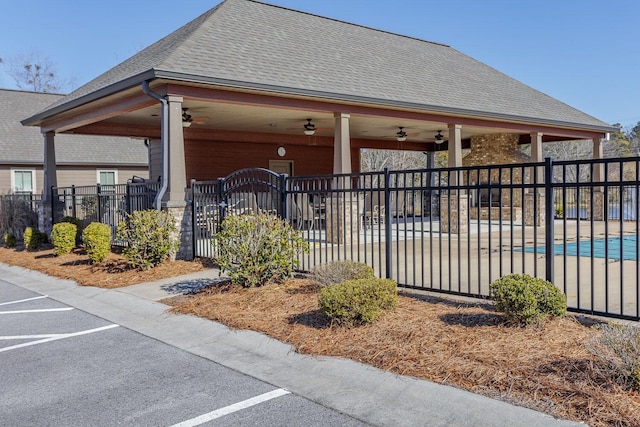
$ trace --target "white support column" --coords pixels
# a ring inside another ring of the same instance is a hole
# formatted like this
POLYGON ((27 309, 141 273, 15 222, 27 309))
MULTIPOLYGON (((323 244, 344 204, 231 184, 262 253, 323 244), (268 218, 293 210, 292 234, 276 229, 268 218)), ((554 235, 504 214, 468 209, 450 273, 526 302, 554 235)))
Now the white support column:
MULTIPOLYGON (((462 150, 461 133, 462 125, 454 124, 449 124, 448 127, 449 131, 448 146, 448 166, 457 168, 462 166, 462 150)), ((457 172, 456 174, 452 174, 450 181, 450 185, 458 185, 459 181, 457 172)))
MULTIPOLYGON (((530 132, 531 142, 531 162, 543 162, 542 145, 542 140, 543 134, 539 132, 530 132)), ((544 183, 544 168, 540 167, 541 168, 537 168, 536 173, 537 183, 544 183)), ((534 183, 534 173, 533 169, 529 172, 531 173, 530 182, 534 183)))
MULTIPOLYGON (((593 187, 593 199, 592 203, 593 207, 593 211, 589 216, 596 221, 601 221, 605 220, 606 203, 604 191, 604 186, 593 187)), ((593 171, 592 182, 602 182, 606 180, 604 163, 598 163, 593 165, 593 171)), ((593 154, 592 156, 594 160, 599 160, 604 158, 602 139, 598 137, 592 138, 593 144, 593 154)))
POLYGON ((350 135, 349 124, 350 114, 346 113, 334 113, 335 123, 334 146, 334 163, 333 170, 334 174, 351 173, 351 156, 350 135))
MULTIPOLYGON (((593 138, 593 154, 592 156, 594 160, 604 159, 603 146, 601 138, 593 138)), ((600 163, 595 165, 594 166, 593 177, 592 182, 601 182, 605 179, 604 167, 604 163, 600 163)))
POLYGON ((43 201, 50 201, 51 197, 51 187, 57 186, 57 172, 55 152, 55 132, 47 132, 43 134, 44 136, 44 161, 43 165, 44 173, 44 180, 42 198, 43 201))
POLYGON ((182 121, 182 105, 183 97, 169 96, 167 100, 169 104, 169 133, 168 150, 169 166, 168 187, 164 199, 163 204, 169 207, 174 207, 185 206, 186 202, 185 195, 185 191, 187 186, 184 141, 182 121))

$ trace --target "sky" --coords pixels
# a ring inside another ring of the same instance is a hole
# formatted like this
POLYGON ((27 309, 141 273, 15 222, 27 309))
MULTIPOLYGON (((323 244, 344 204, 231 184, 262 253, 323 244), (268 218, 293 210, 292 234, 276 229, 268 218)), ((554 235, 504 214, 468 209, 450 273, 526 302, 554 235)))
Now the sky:
MULTIPOLYGON (((425 40, 446 44, 542 92, 610 124, 617 123, 630 128, 640 121, 640 28, 636 22, 640 13, 640 0, 289 0, 264 0, 268 3, 425 40)), ((107 0, 32 0, 26 3, 2 0, 0 14, 0 88, 15 89, 15 82, 7 73, 7 62, 16 56, 34 53, 51 61, 60 80, 73 81, 72 89, 84 84, 217 5, 221 0, 107 0)))

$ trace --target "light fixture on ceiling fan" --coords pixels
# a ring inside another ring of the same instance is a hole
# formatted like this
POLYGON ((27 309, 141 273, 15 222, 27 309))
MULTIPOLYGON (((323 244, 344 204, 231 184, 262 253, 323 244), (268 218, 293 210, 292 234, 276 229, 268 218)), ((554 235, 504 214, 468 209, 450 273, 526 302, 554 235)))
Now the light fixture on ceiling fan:
POLYGON ((185 127, 190 127, 192 123, 193 119, 191 115, 187 113, 188 108, 182 108, 182 126, 185 127))
POLYGON ((313 119, 309 118, 307 120, 307 124, 304 125, 304 134, 308 136, 311 136, 315 134, 316 129, 315 125, 310 121, 313 119))
POLYGON ((396 138, 398 142, 402 142, 406 141, 407 137, 407 133, 402 129, 404 129, 403 127, 399 127, 399 131, 396 133, 397 137, 396 138))
POLYGON ((434 139, 435 144, 442 144, 444 141, 444 137, 441 132, 441 130, 438 130, 438 132, 435 136, 435 141, 434 139))

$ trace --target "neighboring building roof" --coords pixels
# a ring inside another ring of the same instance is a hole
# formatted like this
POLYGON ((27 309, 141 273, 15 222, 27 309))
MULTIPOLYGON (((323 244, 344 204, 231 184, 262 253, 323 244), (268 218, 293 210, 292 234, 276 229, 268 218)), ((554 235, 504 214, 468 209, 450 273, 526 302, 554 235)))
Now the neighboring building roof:
POLYGON ((29 120, 40 119, 154 77, 225 85, 351 101, 361 101, 382 105, 408 107, 420 110, 578 127, 609 131, 610 125, 540 92, 446 45, 429 42, 250 0, 227 0, 219 5, 85 85, 29 120))
MULTIPOLYGON (((42 164, 44 156, 44 138, 39 129, 34 127, 25 127, 19 121, 63 98, 63 95, 55 94, 4 89, 0 89, 0 164, 42 164)), ((56 156, 56 163, 61 165, 65 164, 120 165, 148 165, 148 153, 143 140, 119 137, 60 134, 55 136, 56 156)))

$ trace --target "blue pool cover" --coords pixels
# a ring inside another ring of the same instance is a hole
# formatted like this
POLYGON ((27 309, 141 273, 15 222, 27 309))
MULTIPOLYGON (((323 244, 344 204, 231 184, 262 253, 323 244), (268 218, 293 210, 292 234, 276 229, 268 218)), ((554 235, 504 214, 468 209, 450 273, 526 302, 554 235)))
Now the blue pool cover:
MULTIPOLYGON (((588 257, 592 257, 592 242, 593 244, 593 256, 596 258, 604 258, 607 253, 609 259, 638 260, 637 245, 637 236, 632 235, 622 237, 622 257, 621 254, 621 237, 614 237, 607 239, 602 239, 586 240, 579 242, 572 242, 564 244, 554 244, 554 255, 561 255, 578 256, 578 250, 580 256, 588 257)), ((526 248, 525 252, 545 254, 545 250, 544 246, 539 246, 536 248, 526 248)))

